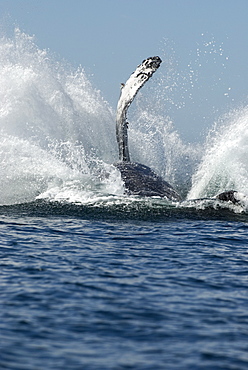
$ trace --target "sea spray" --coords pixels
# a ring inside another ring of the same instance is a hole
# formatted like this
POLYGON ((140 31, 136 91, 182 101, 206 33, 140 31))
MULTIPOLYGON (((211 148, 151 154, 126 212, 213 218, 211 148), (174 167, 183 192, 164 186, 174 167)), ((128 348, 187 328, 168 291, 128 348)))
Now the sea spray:
MULTIPOLYGON (((75 70, 65 62, 59 61, 47 50, 39 50, 33 38, 16 28, 12 37, 3 36, 0 40, 0 60, 1 64, 0 79, 0 127, 2 140, 0 144, 1 170, 0 186, 2 191, 1 204, 8 204, 31 201, 37 197, 58 198, 83 200, 92 198, 91 194, 123 194, 123 188, 118 171, 111 165, 118 160, 115 133, 115 115, 107 103, 102 100, 100 92, 93 88, 81 67, 75 70)), ((150 166, 166 179, 185 192, 188 188, 195 156, 195 150, 182 143, 169 118, 162 114, 161 90, 167 87, 160 83, 158 87, 141 96, 135 114, 131 114, 130 135, 130 146, 132 159, 150 166)))
MULTIPOLYGON (((95 169, 97 161, 113 162, 115 149, 114 117, 108 104, 102 100, 100 93, 93 88, 86 77, 82 67, 75 71, 63 62, 57 62, 48 51, 39 49, 34 42, 34 38, 27 35, 16 28, 13 38, 8 38, 4 36, 0 39, 0 121, 1 141, 0 145, 1 171, 0 185, 1 191, 1 205, 33 200, 35 196, 48 187, 52 179, 56 179, 56 184, 74 178, 79 178, 86 174, 91 175, 91 167, 95 169)), ((81 178, 83 183, 86 178, 81 178)))
POLYGON ((1 83, 0 97, 1 101, 1 128, 11 135, 36 140, 41 146, 46 147, 51 140, 65 141, 69 140, 73 142, 78 141, 84 144, 84 149, 88 152, 93 149, 99 151, 99 156, 107 156, 111 158, 108 148, 113 144, 114 134, 111 135, 110 128, 113 124, 113 115, 107 103, 103 102, 99 92, 93 89, 82 68, 75 71, 68 65, 62 62, 57 62, 48 51, 39 49, 34 43, 33 38, 16 29, 13 39, 2 38, 0 51, 1 71, 0 79, 1 83))
MULTIPOLYGON (((39 50, 33 38, 16 28, 12 38, 4 36, 0 39, 0 119, 1 141, 0 146, 1 174, 0 183, 2 195, 1 204, 8 204, 34 200, 38 196, 53 199, 81 200, 92 199, 93 195, 111 194, 123 195, 123 188, 118 171, 111 165, 118 160, 115 133, 115 116, 114 109, 104 102, 99 91, 93 88, 81 67, 75 70, 67 63, 57 60, 48 50, 39 50)), ((203 151, 200 145, 184 143, 175 129, 169 115, 171 105, 180 107, 184 104, 174 101, 172 89, 180 88, 182 82, 170 65, 166 75, 155 76, 136 98, 129 115, 129 139, 131 159, 149 166, 168 181, 185 197, 193 183, 187 198, 194 198, 213 195, 228 188, 233 188, 240 191, 246 191, 247 168, 246 145, 248 135, 245 128, 247 113, 246 109, 239 110, 224 121, 222 126, 209 135, 200 167, 198 167, 203 151)), ((187 82, 183 80, 183 87, 187 82)))
POLYGON ((235 190, 243 193, 248 194, 248 108, 244 107, 231 112, 220 119, 208 136, 203 157, 199 167, 193 177, 192 182, 192 187, 188 195, 188 199, 206 197, 210 197, 226 190, 235 190))

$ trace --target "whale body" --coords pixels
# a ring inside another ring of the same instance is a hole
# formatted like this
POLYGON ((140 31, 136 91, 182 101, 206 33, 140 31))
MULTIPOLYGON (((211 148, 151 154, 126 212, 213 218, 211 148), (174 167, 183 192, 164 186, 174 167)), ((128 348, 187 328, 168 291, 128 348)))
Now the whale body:
POLYGON ((124 183, 126 193, 129 194, 144 196, 155 196, 164 197, 170 200, 178 201, 182 199, 179 194, 175 191, 171 185, 158 175, 149 167, 139 163, 131 162, 128 145, 128 132, 127 111, 138 91, 150 78, 159 67, 162 61, 157 55, 146 59, 141 63, 131 75, 125 84, 122 84, 121 94, 117 105, 116 122, 116 134, 119 152, 119 162, 114 164, 121 173, 121 177, 124 183))
MULTIPOLYGON (((129 195, 136 195, 148 197, 153 196, 159 196, 174 201, 182 201, 181 197, 173 187, 160 176, 155 173, 151 168, 145 165, 131 161, 128 146, 128 132, 127 111, 139 90, 149 80, 159 67, 162 61, 157 55, 146 59, 141 63, 131 75, 124 85, 123 83, 122 85, 120 97, 117 105, 116 120, 116 135, 119 153, 119 162, 115 163, 115 167, 119 170, 125 187, 125 193, 129 195)), ((236 204, 240 203, 237 191, 232 190, 228 190, 212 198, 221 201, 236 204)), ((198 199, 194 201, 202 201, 198 199)))

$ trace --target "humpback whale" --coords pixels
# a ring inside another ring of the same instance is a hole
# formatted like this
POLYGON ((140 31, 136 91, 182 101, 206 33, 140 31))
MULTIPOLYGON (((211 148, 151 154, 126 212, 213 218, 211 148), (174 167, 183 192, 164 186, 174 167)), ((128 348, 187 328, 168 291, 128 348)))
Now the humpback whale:
MULTIPOLYGON (((160 176, 155 173, 151 168, 143 164, 131 161, 128 146, 128 130, 127 113, 128 109, 141 87, 149 80, 159 67, 162 61, 158 56, 146 58, 131 75, 125 84, 121 83, 121 94, 117 105, 116 120, 116 135, 119 153, 119 162, 115 163, 115 167, 119 170, 125 187, 125 193, 129 195, 150 196, 156 196, 163 197, 169 200, 176 201, 182 201, 181 197, 173 187, 160 176)), ((225 202, 230 202, 234 204, 240 203, 237 191, 229 190, 217 195, 213 199, 225 202)), ((198 199, 195 201, 199 201, 202 199, 198 199)))
POLYGON ((129 194, 144 196, 155 196, 164 197, 169 200, 180 201, 181 197, 171 185, 158 175, 149 167, 145 165, 131 161, 128 146, 128 132, 127 112, 129 107, 140 89, 150 78, 159 67, 162 61, 157 55, 146 59, 141 63, 131 75, 124 85, 122 84, 120 97, 117 105, 116 122, 116 134, 119 152, 119 162, 114 164, 121 173, 121 177, 124 183, 126 193, 129 194))

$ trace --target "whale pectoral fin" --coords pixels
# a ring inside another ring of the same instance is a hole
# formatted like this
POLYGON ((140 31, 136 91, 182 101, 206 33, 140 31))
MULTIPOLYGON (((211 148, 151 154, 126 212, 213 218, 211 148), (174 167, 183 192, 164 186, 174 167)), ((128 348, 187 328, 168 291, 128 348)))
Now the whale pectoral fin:
POLYGON ((124 85, 124 83, 121 84, 121 92, 117 107, 116 124, 116 131, 117 139, 119 150, 119 161, 130 161, 130 157, 128 147, 128 139, 127 132, 126 117, 127 111, 134 98, 139 90, 150 78, 153 74, 159 67, 162 61, 158 56, 148 58, 141 63, 131 75, 124 85))

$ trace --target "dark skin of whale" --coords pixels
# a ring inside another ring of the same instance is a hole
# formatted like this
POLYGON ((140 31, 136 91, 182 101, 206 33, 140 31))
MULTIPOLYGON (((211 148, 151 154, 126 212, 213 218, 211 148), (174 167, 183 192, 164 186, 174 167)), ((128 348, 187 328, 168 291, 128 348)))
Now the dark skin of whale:
POLYGON ((157 175, 152 169, 147 166, 143 165, 139 163, 125 162, 120 162, 115 164, 121 174, 122 180, 124 181, 126 194, 131 195, 138 195, 144 197, 149 197, 153 196, 160 197, 165 197, 171 200, 179 201, 181 199, 179 195, 168 182, 164 181, 162 177, 157 175))

